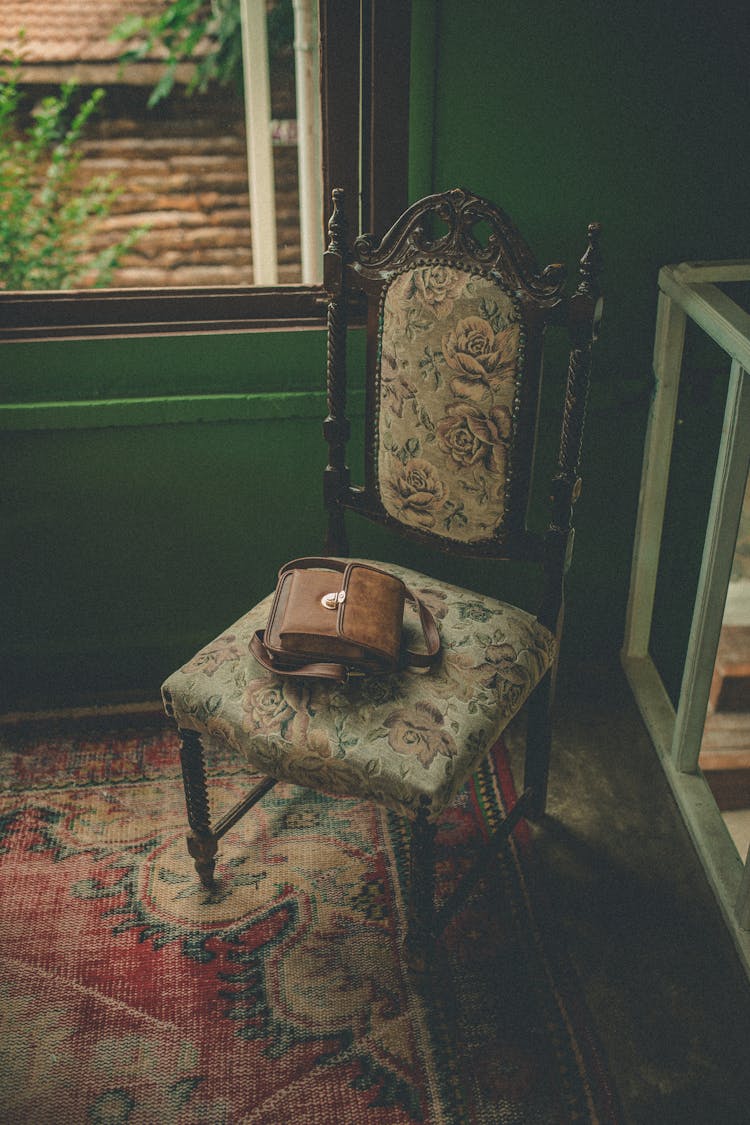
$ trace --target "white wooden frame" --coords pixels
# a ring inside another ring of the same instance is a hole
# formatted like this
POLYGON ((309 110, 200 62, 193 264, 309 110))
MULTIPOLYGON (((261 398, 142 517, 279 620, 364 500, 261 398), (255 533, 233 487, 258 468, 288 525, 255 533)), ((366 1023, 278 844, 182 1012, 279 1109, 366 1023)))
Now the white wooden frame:
POLYGON ((660 270, 654 357, 655 384, 646 438, 622 662, 637 703, 746 970, 750 977, 750 865, 741 860, 697 763, 750 460, 750 315, 715 285, 716 281, 750 281, 750 261, 685 263, 660 270), (674 709, 649 651, 652 618, 686 324, 688 316, 730 356, 731 372, 703 556, 678 704, 674 709))
MULTIPOLYGON (((277 286, 278 280, 277 223, 271 121, 271 105, 266 0, 239 0, 241 21, 248 178, 254 286, 277 286)), ((323 204, 322 153, 317 6, 312 0, 294 0, 295 42, 295 68, 300 211, 300 235, 303 285, 319 284, 322 279, 323 255, 323 204)))
POLYGON ((263 0, 240 0, 241 34, 243 58, 243 71, 251 234, 254 284, 272 286, 278 284, 277 237, 274 170, 270 124, 271 112, 266 6, 263 0))

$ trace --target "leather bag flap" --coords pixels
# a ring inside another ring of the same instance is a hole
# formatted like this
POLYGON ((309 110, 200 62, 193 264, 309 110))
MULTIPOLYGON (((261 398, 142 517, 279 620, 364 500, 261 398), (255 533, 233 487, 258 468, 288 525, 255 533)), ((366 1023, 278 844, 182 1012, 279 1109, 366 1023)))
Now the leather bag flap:
POLYGON ((338 609, 338 630, 342 638, 376 652, 385 659, 396 664, 399 659, 403 621, 405 590, 403 582, 394 576, 364 564, 353 563, 348 566, 344 576, 345 597, 338 609))

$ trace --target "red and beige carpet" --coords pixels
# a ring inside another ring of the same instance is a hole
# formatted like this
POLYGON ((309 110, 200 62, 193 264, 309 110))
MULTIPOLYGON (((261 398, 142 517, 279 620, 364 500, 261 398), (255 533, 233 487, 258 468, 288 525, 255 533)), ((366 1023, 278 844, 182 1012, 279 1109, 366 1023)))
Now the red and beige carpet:
MULTIPOLYGON (((400 959, 406 877, 406 838, 398 818, 354 800, 329 799, 291 786, 278 786, 221 841, 218 890, 207 894, 198 884, 184 844, 185 818, 175 735, 153 719, 136 728, 110 720, 105 724, 32 725, 0 731, 0 1118, 20 1125, 87 1122, 144 1125, 315 1125, 497 1123, 550 1125, 618 1121, 613 1092, 572 970, 549 912, 527 829, 522 823, 491 875, 444 935, 436 978, 428 990, 415 989, 400 959)), ((514 794, 501 745, 443 822, 438 838, 440 891, 449 891, 514 794)), ((231 804, 248 788, 248 775, 228 752, 210 757, 214 808, 231 804)))

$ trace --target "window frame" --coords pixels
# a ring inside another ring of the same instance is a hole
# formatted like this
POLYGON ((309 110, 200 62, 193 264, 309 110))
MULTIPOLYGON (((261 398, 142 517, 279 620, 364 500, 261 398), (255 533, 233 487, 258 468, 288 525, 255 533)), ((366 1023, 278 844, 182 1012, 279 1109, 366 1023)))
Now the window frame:
MULTIPOLYGON (((321 114, 323 137, 324 224, 327 220, 332 187, 344 187, 351 233, 366 230, 381 236, 406 206, 408 194, 408 119, 411 0, 319 0, 321 47, 321 114)), ((0 342, 15 342, 214 333, 236 333, 324 327, 326 314, 325 289, 319 285, 297 285, 142 289, 136 288, 41 291, 0 291, 0 342)))

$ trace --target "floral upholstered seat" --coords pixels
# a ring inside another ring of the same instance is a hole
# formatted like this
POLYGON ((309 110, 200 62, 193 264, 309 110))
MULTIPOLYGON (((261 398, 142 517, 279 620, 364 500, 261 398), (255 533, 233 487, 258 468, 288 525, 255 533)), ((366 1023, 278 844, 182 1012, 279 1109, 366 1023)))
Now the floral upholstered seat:
POLYGON ((391 569, 431 608, 441 635, 443 655, 437 667, 349 681, 345 686, 327 681, 281 679, 259 665, 248 649, 251 636, 266 624, 271 598, 265 599, 166 681, 163 690, 165 705, 182 730, 191 729, 232 746, 258 772, 330 793, 368 797, 411 818, 424 806, 434 819, 454 796, 550 666, 556 650, 554 636, 531 615, 511 606, 393 565, 391 569))

